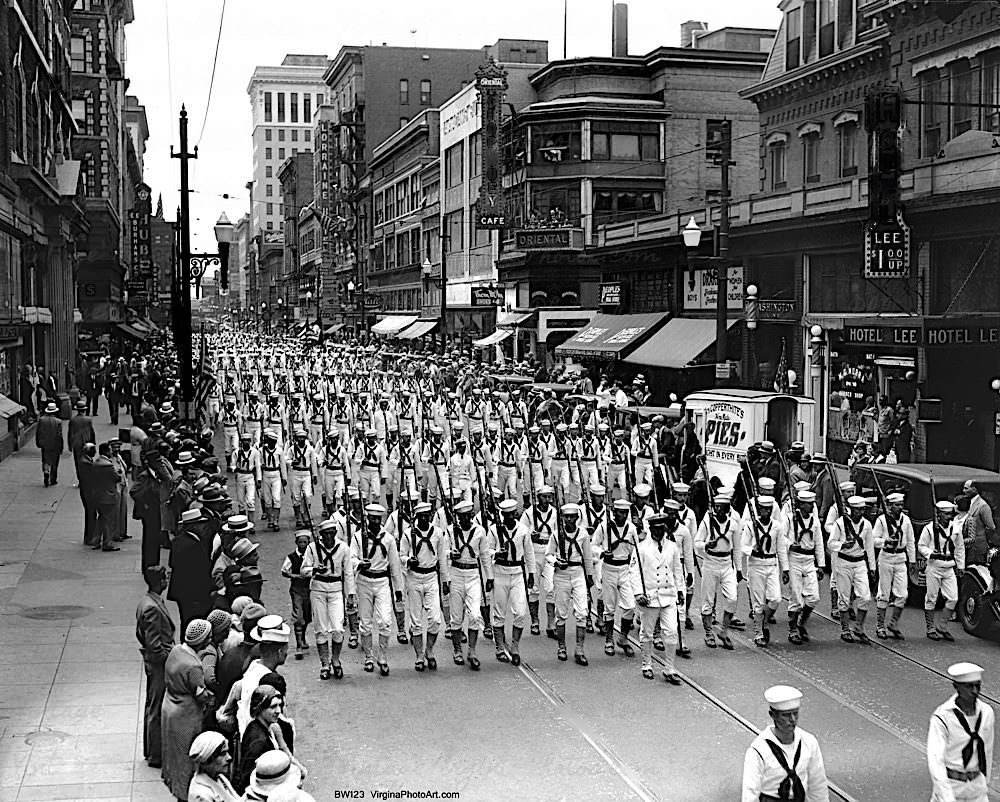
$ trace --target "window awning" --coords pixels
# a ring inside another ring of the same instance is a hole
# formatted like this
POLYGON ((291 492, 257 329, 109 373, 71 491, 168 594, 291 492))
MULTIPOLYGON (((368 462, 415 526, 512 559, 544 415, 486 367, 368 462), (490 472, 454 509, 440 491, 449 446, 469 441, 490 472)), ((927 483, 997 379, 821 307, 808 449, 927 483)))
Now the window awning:
POLYGON ((128 336, 138 340, 143 341, 147 338, 147 334, 128 324, 117 324, 118 329, 120 330, 128 336))
POLYGON ((396 334, 417 320, 418 315, 389 315, 384 318, 371 327, 371 333, 385 336, 390 336, 396 334))
POLYGON ((339 332, 346 325, 343 323, 336 323, 324 329, 324 334, 327 335, 333 334, 339 332))
POLYGON ((513 332, 511 329, 498 329, 491 334, 481 339, 471 341, 474 345, 481 348, 493 346, 512 336, 513 332))
POLYGON ((432 331, 438 324, 438 320, 419 320, 398 334, 397 338, 403 340, 413 340, 425 335, 432 331))
POLYGON ((497 323, 497 327, 517 327, 522 325, 531 319, 535 313, 532 311, 527 312, 515 312, 505 313, 501 316, 498 316, 497 323))
MULTIPOLYGON (((687 367, 704 351, 716 341, 716 320, 706 318, 674 318, 623 360, 628 363, 652 367, 679 369, 687 367)), ((737 321, 729 319, 727 328, 731 328, 737 321)))
POLYGON ((11 418, 18 414, 26 412, 26 408, 4 395, 0 393, 0 418, 7 419, 11 418))
POLYGON ((669 313, 650 313, 646 314, 618 315, 606 314, 598 315, 585 327, 564 343, 556 347, 555 352, 557 356, 575 356, 609 360, 617 360, 644 341, 664 323, 669 313))

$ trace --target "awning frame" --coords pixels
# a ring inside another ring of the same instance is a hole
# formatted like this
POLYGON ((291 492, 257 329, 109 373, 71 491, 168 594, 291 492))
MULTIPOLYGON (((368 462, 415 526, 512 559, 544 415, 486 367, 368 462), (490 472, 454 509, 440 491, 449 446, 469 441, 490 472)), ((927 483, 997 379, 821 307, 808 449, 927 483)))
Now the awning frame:
POLYGON ((513 330, 508 328, 502 328, 497 330, 483 338, 471 341, 473 345, 480 348, 487 348, 498 344, 513 335, 513 330))
POLYGON ((607 314, 599 314, 567 340, 555 348, 556 357, 575 357, 605 361, 614 361, 619 360, 646 341, 660 329, 670 314, 666 312, 621 315, 607 314))

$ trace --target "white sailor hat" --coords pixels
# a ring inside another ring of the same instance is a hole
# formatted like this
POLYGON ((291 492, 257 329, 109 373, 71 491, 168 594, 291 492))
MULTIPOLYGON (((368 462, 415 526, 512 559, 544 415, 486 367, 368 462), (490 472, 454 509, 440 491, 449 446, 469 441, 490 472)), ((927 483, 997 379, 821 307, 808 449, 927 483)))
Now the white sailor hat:
POLYGON ((937 510, 942 512, 949 513, 954 513, 956 510, 956 506, 953 502, 946 500, 941 500, 936 502, 935 506, 937 510))
POLYGON ((589 492, 593 495, 603 495, 606 493, 606 489, 603 485, 596 483, 590 485, 589 492))
POLYGON ((533 425, 528 428, 528 432, 531 434, 536 434, 540 433, 540 429, 537 425, 533 425))
POLYGON ((443 430, 440 426, 436 425, 432 425, 430 430, 432 434, 443 434, 443 430))
POLYGON ((377 435, 377 431, 373 428, 368 427, 364 430, 365 437, 374 437, 377 435))
POLYGON ((730 504, 732 500, 732 491, 727 489, 720 489, 715 494, 714 498, 715 502, 720 503, 730 504))
MULTIPOLYGON (((561 422, 556 427, 556 431, 562 433, 566 432, 568 429, 567 423, 561 422)), ((547 421, 543 421, 544 426, 547 421)))
POLYGON ((540 421, 540 425, 543 427, 551 427, 552 422, 549 418, 545 417, 547 418, 542 418, 540 421))
POLYGON ((512 499, 505 499, 499 503, 499 509, 501 513, 505 513, 509 512, 516 511, 518 505, 516 501, 512 499))
POLYGON ((799 709, 801 704, 802 694, 798 689, 790 686, 779 685, 768 688, 764 693, 764 698, 771 710, 785 712, 799 709))
POLYGON ((365 507, 365 511, 369 516, 382 515, 387 511, 383 505, 376 503, 370 503, 365 507))
POLYGON ((621 428, 615 428, 613 431, 613 435, 617 437, 622 437, 625 433, 623 429, 621 428))
POLYGON ((856 483, 853 481, 846 480, 839 483, 839 488, 841 491, 848 492, 854 491, 856 488, 856 483))
POLYGON ((469 500, 465 500, 458 503, 454 505, 454 511, 457 513, 469 513, 473 511, 474 507, 473 502, 469 500))
POLYGON ((580 508, 578 504, 572 503, 566 503, 561 507, 561 511, 563 515, 580 515, 580 508))
POLYGON ((861 508, 863 509, 866 503, 864 498, 856 495, 852 495, 847 499, 847 503, 849 507, 856 508, 861 508))
POLYGON ((643 498, 648 497, 651 491, 651 487, 648 484, 642 483, 635 485, 633 491, 635 495, 643 498))
POLYGON ((804 489, 797 492, 797 500, 801 502, 805 502, 814 503, 816 499, 816 493, 810 490, 804 489))
POLYGON ((793 488, 796 491, 809 489, 811 487, 811 483, 805 480, 801 480, 794 483, 793 488))
POLYGON ((610 425, 605 422, 601 422, 598 426, 598 430, 602 432, 606 432, 610 430, 610 425))
POLYGON ((984 669, 978 665, 970 662, 959 662, 948 667, 947 672, 952 681, 958 683, 970 683, 981 682, 984 669))
MULTIPOLYGON (((595 427, 591 423, 587 423, 584 427, 584 433, 595 433, 595 427)), ((573 426, 579 426, 578 421, 575 425, 573 426)))
POLYGON ((774 497, 770 496, 762 495, 756 496, 756 502, 758 506, 769 507, 773 507, 775 501, 774 497))
POLYGON ((761 477, 758 481, 758 486, 761 491, 767 491, 765 490, 773 491, 776 486, 775 480, 769 477, 761 477))
POLYGON ((433 509, 431 504, 425 501, 421 501, 416 504, 414 508, 414 514, 418 515, 423 514, 430 513, 433 509))
POLYGON ((905 497, 903 493, 898 492, 894 492, 887 495, 885 499, 887 503, 892 504, 901 504, 905 502, 905 497))
POLYGON ((631 504, 627 499, 616 499, 612 505, 615 510, 624 511, 630 510, 631 504))
POLYGON ((347 488, 347 495, 348 499, 360 499, 360 491, 357 487, 351 486, 347 488))
POLYGON ((667 499, 664 503, 664 507, 666 510, 670 510, 678 512, 681 510, 681 503, 673 499, 667 499))
POLYGON ((681 482, 676 482, 672 485, 674 493, 687 493, 690 491, 690 487, 688 484, 681 482))
POLYGON ((640 426, 641 431, 651 431, 652 425, 650 422, 643 422, 640 426))
POLYGON ((555 491, 551 485, 545 485, 541 486, 537 492, 541 495, 553 495, 555 491))

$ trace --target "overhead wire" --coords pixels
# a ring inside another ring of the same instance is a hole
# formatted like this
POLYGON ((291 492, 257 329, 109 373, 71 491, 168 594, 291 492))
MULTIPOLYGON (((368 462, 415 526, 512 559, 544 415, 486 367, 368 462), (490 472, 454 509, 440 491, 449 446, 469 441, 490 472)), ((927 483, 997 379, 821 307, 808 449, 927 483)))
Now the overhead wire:
POLYGON ((163 10, 164 14, 167 61, 167 70, 168 98, 171 114, 174 113, 172 85, 172 64, 171 49, 170 26, 168 0, 163 0, 163 10))
POLYGON ((195 147, 197 148, 203 137, 207 124, 210 111, 217 66, 226 7, 226 0, 222 0, 217 36, 214 53, 212 68, 207 97, 205 111, 201 128, 195 147))

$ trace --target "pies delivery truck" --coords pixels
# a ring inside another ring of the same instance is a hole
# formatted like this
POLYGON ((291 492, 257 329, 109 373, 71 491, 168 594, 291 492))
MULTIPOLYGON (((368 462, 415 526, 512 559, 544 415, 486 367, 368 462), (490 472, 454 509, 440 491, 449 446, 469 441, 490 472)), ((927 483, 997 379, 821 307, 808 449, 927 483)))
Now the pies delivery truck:
POLYGON ((775 447, 784 451, 795 441, 803 442, 809 452, 814 439, 815 403, 813 399, 766 391, 734 388, 722 388, 693 393, 685 398, 685 408, 702 448, 709 474, 717 477, 731 490, 737 481, 740 457, 745 457, 748 447, 757 442, 768 440, 774 443, 775 447))

